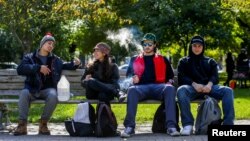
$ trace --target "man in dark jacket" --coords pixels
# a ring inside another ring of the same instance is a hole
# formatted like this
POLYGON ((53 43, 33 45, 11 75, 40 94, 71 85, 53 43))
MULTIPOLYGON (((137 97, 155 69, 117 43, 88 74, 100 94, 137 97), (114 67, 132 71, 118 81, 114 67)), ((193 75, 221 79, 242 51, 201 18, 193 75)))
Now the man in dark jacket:
POLYGON ((203 98, 206 94, 217 99, 222 100, 223 111, 224 115, 223 121, 223 125, 233 125, 235 116, 234 109, 234 95, 232 89, 228 87, 218 85, 218 77, 217 64, 214 59, 204 56, 205 44, 204 39, 200 36, 194 36, 191 41, 189 49, 189 55, 183 58, 179 61, 178 68, 178 79, 179 87, 177 91, 177 95, 181 112, 181 119, 183 127, 182 132, 181 130, 181 135, 188 135, 192 134, 194 122, 193 116, 190 110, 190 101, 194 100, 198 98, 203 98))
POLYGON ((132 58, 129 65, 127 72, 127 77, 132 77, 134 86, 129 87, 128 91, 127 102, 127 114, 124 123, 125 128, 123 134, 122 132, 121 137, 129 137, 136 132, 134 130, 136 125, 135 120, 138 102, 148 99, 162 100, 165 104, 166 114, 166 120, 165 124, 166 129, 166 133, 172 136, 177 136, 180 134, 177 130, 176 112, 175 89, 172 85, 174 74, 171 66, 168 60, 164 57, 156 53, 156 36, 151 33, 147 33, 143 38, 141 43, 143 47, 143 53, 139 55, 132 58))
POLYGON ((54 50, 55 41, 54 37, 50 34, 46 34, 41 40, 39 49, 32 53, 25 55, 23 59, 17 69, 17 74, 26 76, 25 84, 24 88, 21 92, 19 98, 18 107, 19 105, 19 120, 18 125, 15 131, 14 130, 14 135, 27 135, 27 122, 29 107, 32 101, 37 99, 41 99, 45 100, 45 106, 40 120, 39 127, 39 134, 50 135, 50 132, 47 126, 47 123, 52 115, 56 107, 58 101, 57 96, 57 84, 60 79, 62 70, 64 69, 73 70, 79 67, 81 63, 79 59, 77 58, 73 61, 69 63, 65 63, 58 57, 52 53, 53 48, 54 50))

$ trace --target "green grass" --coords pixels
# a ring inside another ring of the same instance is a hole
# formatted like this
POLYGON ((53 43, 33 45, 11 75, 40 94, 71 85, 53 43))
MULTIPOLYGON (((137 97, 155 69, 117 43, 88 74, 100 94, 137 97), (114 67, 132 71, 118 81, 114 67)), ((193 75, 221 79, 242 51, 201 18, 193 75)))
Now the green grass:
POLYGON ((250 119, 250 107, 249 109, 250 105, 250 88, 246 88, 248 89, 236 89, 234 90, 235 94, 235 99, 234 103, 235 109, 236 119, 250 119))
MULTIPOLYGON (((236 119, 250 119, 250 90, 249 88, 245 89, 240 89, 236 88, 234 91, 235 95, 235 99, 234 103, 235 109, 236 119)), ((137 115, 136 120, 138 124, 143 123, 151 123, 155 112, 159 104, 139 104, 137 110, 137 115)), ((75 111, 78 105, 74 104, 59 104, 56 109, 52 117, 51 122, 62 122, 67 119, 73 117, 75 111)), ((40 104, 32 104, 30 109, 29 118, 29 122, 37 122, 40 117, 44 105, 40 104)), ((113 103, 112 108, 117 118, 119 124, 122 124, 125 117, 126 111, 126 104, 114 104, 113 103)), ((10 112, 11 120, 11 121, 16 122, 18 118, 17 105, 15 104, 16 105, 11 105, 12 112, 10 112)), ((192 112, 194 116, 195 117, 197 113, 197 108, 198 104, 192 102, 191 106, 192 112)))
MULTIPOLYGON (((236 120, 242 119, 250 119, 250 88, 241 89, 237 88, 234 90, 235 96, 235 101, 234 101, 236 120)), ((136 119, 137 123, 152 123, 152 120, 155 112, 159 104, 139 104, 137 110, 137 115, 136 119)), ((76 104, 68 104, 70 105, 64 104, 66 105, 59 104, 56 109, 52 117, 51 122, 62 122, 67 119, 73 117, 75 111, 77 106, 76 104)), ((29 118, 29 122, 37 122, 40 117, 44 105, 40 104, 32 104, 30 109, 29 118)), ((119 124, 122 124, 125 117, 126 111, 126 104, 114 104, 113 103, 112 108, 117 118, 119 124)), ((10 112, 11 120, 12 122, 16 122, 18 118, 18 115, 17 104, 11 105, 12 112, 10 112)), ((192 113, 193 113, 194 117, 196 117, 198 104, 195 103, 191 104, 192 113)), ((221 75, 220 73, 220 82, 221 84, 225 81, 226 77, 226 73, 222 73, 221 75)))

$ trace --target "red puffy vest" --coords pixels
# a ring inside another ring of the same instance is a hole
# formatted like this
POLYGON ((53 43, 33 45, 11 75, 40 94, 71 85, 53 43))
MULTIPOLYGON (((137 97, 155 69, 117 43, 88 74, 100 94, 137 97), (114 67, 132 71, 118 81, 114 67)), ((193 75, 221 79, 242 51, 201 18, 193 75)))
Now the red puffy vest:
MULTIPOLYGON (((155 73, 156 78, 155 82, 158 83, 164 83, 166 80, 166 70, 167 66, 164 60, 164 57, 160 55, 155 54, 154 58, 153 58, 155 73)), ((136 57, 133 64, 133 67, 135 75, 138 75, 139 79, 140 79, 144 71, 145 67, 143 56, 144 55, 140 55, 136 57)))

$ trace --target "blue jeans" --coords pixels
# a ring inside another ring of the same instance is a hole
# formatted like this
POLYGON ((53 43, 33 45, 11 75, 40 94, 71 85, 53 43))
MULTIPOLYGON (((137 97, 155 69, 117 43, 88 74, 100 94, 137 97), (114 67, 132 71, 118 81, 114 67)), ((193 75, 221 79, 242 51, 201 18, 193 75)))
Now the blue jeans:
MULTIPOLYGON (((204 96, 204 94, 198 93, 196 91, 192 86, 188 85, 183 85, 178 88, 177 93, 178 100, 181 113, 181 119, 183 127, 187 126, 188 125, 194 125, 194 119, 190 109, 190 101, 192 101, 196 99, 203 98, 204 96)), ((218 100, 222 100, 223 116, 224 114, 223 121, 223 125, 233 125, 234 123, 235 114, 234 107, 234 94, 232 89, 228 87, 216 85, 213 85, 211 91, 208 95, 218 100)))
MULTIPOLYGON (((177 124, 176 119, 176 99, 175 101, 176 96, 175 91, 175 87, 171 85, 165 84, 146 84, 144 85, 136 85, 129 87, 128 91, 127 104, 127 112, 126 117, 124 121, 124 126, 126 127, 130 127, 135 128, 136 125, 135 120, 137 109, 138 102, 141 101, 149 99, 158 100, 163 100, 165 104, 166 114, 166 120, 165 127, 168 128, 175 128, 177 124)), ((146 112, 142 114, 147 114, 146 112)))
POLYGON ((19 119, 27 121, 29 109, 31 102, 35 100, 40 99, 45 100, 45 106, 43 110, 43 112, 41 116, 41 119, 45 120, 49 120, 53 113, 56 107, 58 102, 57 93, 56 89, 52 88, 46 88, 48 89, 41 90, 39 93, 35 94, 31 94, 28 89, 24 89, 22 90, 20 95, 19 96, 19 100, 18 104, 19 110, 19 119))

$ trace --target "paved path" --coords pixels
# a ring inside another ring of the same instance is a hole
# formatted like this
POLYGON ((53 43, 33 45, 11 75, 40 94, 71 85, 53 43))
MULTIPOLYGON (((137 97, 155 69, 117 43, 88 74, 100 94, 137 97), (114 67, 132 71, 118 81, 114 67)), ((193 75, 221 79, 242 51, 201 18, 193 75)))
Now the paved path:
MULTIPOLYGON (((115 137, 98 138, 96 137, 70 137, 62 124, 50 124, 49 129, 50 127, 52 136, 41 135, 37 135, 38 131, 38 129, 37 125, 28 125, 28 131, 29 129, 28 135, 22 136, 15 136, 11 135, 7 132, 0 134, 0 141, 99 141, 103 140, 110 141, 120 140, 129 141, 207 141, 207 136, 199 136, 195 135, 189 136, 172 137, 167 135, 168 134, 152 134, 151 130, 151 126, 147 125, 140 126, 136 128, 136 134, 130 138, 124 139, 126 138, 120 138, 119 136, 115 137)), ((124 128, 121 126, 118 127, 121 132, 124 128)))
POLYGON ((37 135, 19 136, 21 137, 6 135, 0 135, 0 141, 102 141, 114 141, 118 140, 131 141, 207 141, 207 137, 205 136, 196 136, 182 137, 184 136, 176 137, 170 137, 166 135, 162 134, 156 134, 144 133, 142 134, 138 134, 132 137, 127 139, 123 139, 119 137, 98 138, 96 137, 72 137, 65 135, 61 135, 45 136, 37 135))
MULTIPOLYGON (((28 135, 22 136, 14 136, 10 134, 6 131, 0 131, 0 141, 64 141, 62 140, 69 141, 92 141, 105 140, 109 141, 118 140, 125 140, 131 141, 129 140, 144 141, 195 141, 207 141, 207 136, 205 135, 197 135, 187 136, 173 137, 169 136, 166 134, 152 134, 151 129, 151 125, 149 124, 141 125, 136 128, 136 134, 130 138, 126 139, 120 138, 119 136, 117 137, 98 138, 96 137, 70 137, 64 127, 64 124, 49 123, 49 127, 51 131, 52 136, 38 135, 37 136, 38 130, 38 125, 36 124, 29 124, 28 127, 28 135)), ((235 122, 235 124, 245 124, 250 125, 250 120, 240 120, 235 122)), ((125 128, 121 124, 118 128, 120 132, 121 131, 125 128)), ((13 124, 12 127, 16 127, 16 124, 13 124)))

